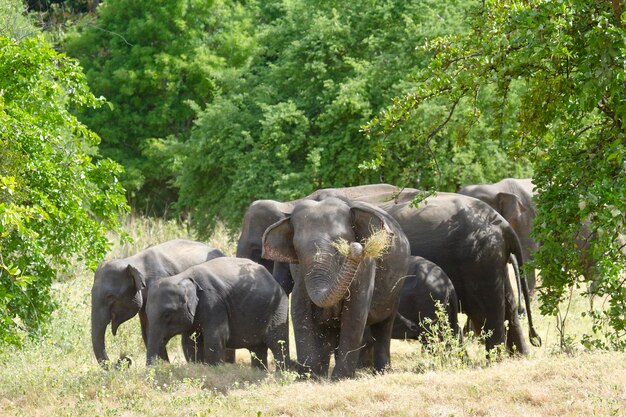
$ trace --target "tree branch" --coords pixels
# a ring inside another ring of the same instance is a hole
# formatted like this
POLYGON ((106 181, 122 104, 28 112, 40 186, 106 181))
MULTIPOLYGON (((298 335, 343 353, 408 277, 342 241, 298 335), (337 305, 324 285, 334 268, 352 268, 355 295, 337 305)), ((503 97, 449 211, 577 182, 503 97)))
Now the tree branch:
POLYGON ((623 12, 622 5, 620 0, 611 0, 614 14, 615 16, 616 21, 616 25, 621 28, 624 28, 621 17, 623 12))

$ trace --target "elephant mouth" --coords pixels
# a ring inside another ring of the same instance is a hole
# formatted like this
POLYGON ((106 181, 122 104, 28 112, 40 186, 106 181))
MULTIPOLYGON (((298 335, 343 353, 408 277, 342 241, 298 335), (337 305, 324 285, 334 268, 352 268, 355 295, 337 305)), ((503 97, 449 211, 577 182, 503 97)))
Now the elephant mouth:
POLYGON ((117 320, 117 314, 116 316, 115 312, 111 312, 111 328, 113 336, 116 336, 118 328, 121 323, 117 320))
MULTIPOLYGON (((362 258, 373 258, 375 259, 380 258, 387 253, 391 245, 391 234, 384 229, 379 229, 371 234, 369 238, 365 239, 362 243, 363 249, 362 258)), ((332 245, 337 251, 339 253, 345 257, 351 256, 351 245, 347 240, 340 238, 333 242, 332 245)))

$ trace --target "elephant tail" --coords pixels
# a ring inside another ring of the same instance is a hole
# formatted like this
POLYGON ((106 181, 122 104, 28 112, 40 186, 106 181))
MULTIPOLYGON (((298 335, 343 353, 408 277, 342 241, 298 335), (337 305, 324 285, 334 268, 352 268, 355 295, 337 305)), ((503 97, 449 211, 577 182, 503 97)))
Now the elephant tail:
POLYGON ((459 325, 458 318, 459 309, 459 305, 458 298, 456 292, 452 286, 447 297, 448 305, 448 317, 450 326, 454 333, 458 338, 459 342, 462 343, 463 341, 463 332, 459 325))

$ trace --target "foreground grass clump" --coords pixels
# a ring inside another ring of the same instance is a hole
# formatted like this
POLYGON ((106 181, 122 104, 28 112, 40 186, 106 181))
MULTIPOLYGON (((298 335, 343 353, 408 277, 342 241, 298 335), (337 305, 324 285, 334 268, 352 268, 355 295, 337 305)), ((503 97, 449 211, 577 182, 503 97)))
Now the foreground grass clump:
MULTIPOLYGON (((466 342, 451 353, 442 353, 442 344, 424 350, 417 342, 392 340, 392 370, 378 377, 362 370, 355 379, 333 383, 326 381, 296 381, 292 373, 269 373, 250 369, 248 352, 238 351, 237 364, 212 367, 186 364, 177 339, 168 345, 173 364, 160 364, 152 368, 145 368, 145 349, 141 340, 138 318, 121 325, 117 338, 107 334, 107 346, 112 358, 124 353, 133 358, 134 364, 129 368, 105 372, 97 364, 91 348, 90 333, 90 290, 94 274, 77 268, 76 277, 64 277, 54 288, 54 296, 61 307, 53 314, 49 333, 45 339, 28 343, 22 348, 6 348, 0 355, 0 416, 146 416, 169 415, 193 416, 274 415, 312 416, 329 415, 379 416, 414 415, 437 416, 626 415, 626 355, 618 352, 588 352, 581 347, 580 336, 591 324, 580 315, 587 300, 582 296, 575 299, 571 307, 571 347, 569 356, 559 353, 559 337, 553 318, 538 316, 536 325, 545 343, 543 348, 533 349, 529 358, 506 358, 488 365, 480 341, 466 342), (469 358, 459 358, 460 351, 469 358)), ((127 230, 135 239, 135 243, 115 245, 109 257, 125 256, 149 245, 179 237, 193 237, 174 223, 147 221, 136 217, 128 222, 127 230)), ((221 231, 208 243, 231 254, 234 248, 233 240, 221 231)))

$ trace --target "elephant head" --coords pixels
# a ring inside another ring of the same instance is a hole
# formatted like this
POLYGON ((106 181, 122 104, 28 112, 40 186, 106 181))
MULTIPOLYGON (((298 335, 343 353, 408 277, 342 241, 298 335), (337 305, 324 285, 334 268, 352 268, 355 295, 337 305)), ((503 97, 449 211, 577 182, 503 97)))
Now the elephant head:
POLYGON ((147 350, 147 365, 153 364, 160 352, 165 352, 165 345, 173 336, 192 330, 199 301, 198 293, 203 290, 192 278, 175 276, 158 280, 148 287, 148 300, 146 304, 146 312, 149 324, 147 350))
POLYGON ((466 185, 459 190, 459 193, 479 199, 487 203, 507 220, 519 238, 522 249, 523 260, 528 261, 537 248, 537 244, 531 236, 532 226, 533 221, 536 216, 536 208, 532 199, 535 193, 533 182, 529 179, 521 179, 507 178, 493 184, 466 185))
POLYGON ((290 215, 267 228, 263 237, 263 256, 272 260, 298 265, 291 270, 295 273, 291 308, 298 359, 303 371, 319 376, 327 375, 331 355, 334 351, 335 363, 332 378, 350 377, 354 375, 366 323, 371 324, 376 342, 374 349, 374 367, 381 372, 389 365, 389 343, 402 281, 406 274, 410 248, 406 237, 395 220, 373 205, 328 196, 320 201, 306 200, 297 204, 290 215))
POLYGON ((91 325, 92 343, 95 355, 99 363, 104 364, 108 359, 105 346, 105 335, 106 329, 110 323, 115 336, 119 325, 133 317, 138 313, 143 304, 143 296, 142 291, 146 285, 145 277, 139 270, 129 263, 121 261, 108 261, 99 266, 95 273, 91 296, 92 300, 91 325))
POLYGON ((362 242, 370 236, 373 231, 383 229, 392 234, 381 214, 376 208, 363 203, 349 202, 332 197, 319 201, 305 200, 296 205, 292 214, 270 226, 266 231, 263 238, 263 257, 276 261, 300 265, 300 277, 304 282, 309 297, 314 304, 322 308, 332 307, 343 298, 366 254, 362 242), (347 242, 346 249, 339 254, 338 242, 347 242))

